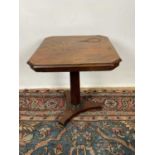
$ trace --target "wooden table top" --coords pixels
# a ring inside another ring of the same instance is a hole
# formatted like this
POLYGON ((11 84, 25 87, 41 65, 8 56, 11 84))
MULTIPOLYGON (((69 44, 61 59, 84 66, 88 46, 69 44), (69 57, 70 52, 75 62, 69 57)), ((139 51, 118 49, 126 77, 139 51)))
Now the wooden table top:
POLYGON ((40 46, 32 56, 28 62, 32 69, 39 72, 54 72, 75 71, 98 71, 111 70, 118 66, 121 60, 119 56, 108 38, 103 36, 95 35, 91 35, 93 36, 61 36, 51 37, 45 38, 41 45, 40 46))

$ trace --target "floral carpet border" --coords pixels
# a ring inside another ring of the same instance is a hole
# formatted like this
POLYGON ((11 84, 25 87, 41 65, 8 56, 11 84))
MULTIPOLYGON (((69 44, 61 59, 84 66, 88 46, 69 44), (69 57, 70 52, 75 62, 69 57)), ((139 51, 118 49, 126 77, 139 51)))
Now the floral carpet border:
MULTIPOLYGON (((133 120, 135 116, 134 117, 135 105, 135 92, 134 88, 94 88, 90 89, 82 89, 81 92, 81 97, 84 103, 85 102, 90 102, 94 105, 97 101, 103 103, 103 107, 101 111, 91 112, 91 111, 81 114, 77 117, 74 118, 74 120, 81 120, 85 121, 85 120, 89 121, 96 120, 127 120, 125 119, 133 120)), ((66 104, 65 90, 66 91, 68 90, 66 89, 24 89, 19 91, 20 106, 20 119, 25 120, 42 120, 46 121, 51 120, 56 120, 57 116, 62 114, 65 108, 66 104)))

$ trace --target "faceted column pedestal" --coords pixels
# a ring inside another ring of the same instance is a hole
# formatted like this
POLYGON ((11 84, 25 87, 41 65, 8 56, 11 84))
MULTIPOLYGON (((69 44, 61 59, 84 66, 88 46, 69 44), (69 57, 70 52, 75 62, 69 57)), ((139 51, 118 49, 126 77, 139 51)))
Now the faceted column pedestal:
POLYGON ((70 72, 70 91, 67 91, 66 93, 67 105, 65 110, 63 114, 58 117, 58 122, 63 125, 64 125, 71 119, 75 116, 82 112, 84 112, 91 109, 100 109, 102 108, 102 104, 100 103, 90 104, 92 103, 85 103, 85 104, 81 102, 80 95, 80 75, 78 74, 81 74, 77 71, 78 72, 70 72))

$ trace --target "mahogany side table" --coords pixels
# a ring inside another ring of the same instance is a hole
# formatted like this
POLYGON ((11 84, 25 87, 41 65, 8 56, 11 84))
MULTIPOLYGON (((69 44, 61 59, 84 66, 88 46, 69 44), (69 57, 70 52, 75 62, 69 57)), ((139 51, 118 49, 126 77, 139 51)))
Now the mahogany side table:
POLYGON ((119 56, 108 38, 104 36, 96 35, 90 36, 61 36, 51 37, 45 38, 41 45, 28 61, 31 68, 37 72, 70 72, 70 91, 66 94, 68 102, 66 109, 62 115, 58 117, 58 121, 63 125, 67 123, 71 118, 80 113, 88 110, 93 109, 102 108, 102 104, 91 104, 89 103, 85 104, 81 103, 80 96, 80 71, 101 71, 112 70, 118 66, 121 60, 119 56))

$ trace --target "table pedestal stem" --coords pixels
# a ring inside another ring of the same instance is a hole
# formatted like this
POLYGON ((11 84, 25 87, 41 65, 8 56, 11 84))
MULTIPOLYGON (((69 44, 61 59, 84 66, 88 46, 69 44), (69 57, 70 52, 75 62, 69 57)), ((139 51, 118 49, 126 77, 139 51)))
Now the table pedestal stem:
POLYGON ((76 105, 80 104, 80 73, 78 72, 70 72, 70 89, 71 103, 72 104, 76 106, 76 105))
POLYGON ((58 117, 58 122, 63 125, 64 125, 71 119, 75 116, 79 114, 88 110, 95 109, 102 109, 102 103, 82 103, 81 99, 80 98, 80 77, 79 72, 70 72, 70 92, 68 91, 66 91, 66 97, 67 103, 66 108, 63 113, 59 116, 58 117))

